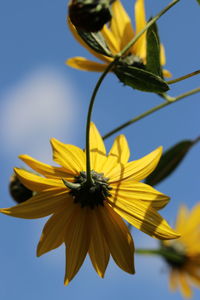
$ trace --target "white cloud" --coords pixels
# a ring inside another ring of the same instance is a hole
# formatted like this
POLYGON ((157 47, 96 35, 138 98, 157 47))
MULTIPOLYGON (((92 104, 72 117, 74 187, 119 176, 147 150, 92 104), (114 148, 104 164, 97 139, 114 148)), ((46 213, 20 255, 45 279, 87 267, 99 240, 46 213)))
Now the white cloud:
POLYGON ((51 151, 49 143, 49 138, 54 137, 65 141, 75 132, 72 126, 74 118, 78 119, 75 115, 77 112, 77 100, 72 84, 69 79, 60 72, 50 67, 43 67, 32 72, 13 86, 9 87, 1 96, 0 113, 0 122, 1 130, 0 137, 6 151, 17 153, 27 153, 35 156, 41 159, 49 160, 51 156, 51 151))

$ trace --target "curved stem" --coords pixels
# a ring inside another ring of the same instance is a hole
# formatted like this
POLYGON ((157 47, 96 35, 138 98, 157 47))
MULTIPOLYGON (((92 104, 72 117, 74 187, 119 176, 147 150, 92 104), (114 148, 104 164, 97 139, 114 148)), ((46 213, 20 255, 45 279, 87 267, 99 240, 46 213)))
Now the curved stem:
POLYGON ((103 80, 108 73, 116 62, 117 62, 119 58, 117 56, 108 66, 99 78, 96 84, 91 97, 89 107, 87 116, 86 129, 86 165, 87 183, 90 185, 92 185, 91 171, 90 162, 90 139, 89 137, 91 117, 94 103, 96 95, 103 80))
POLYGON ((167 106, 180 100, 196 93, 200 92, 200 88, 197 88, 182 94, 174 98, 169 98, 168 101, 156 106, 149 110, 130 120, 117 127, 113 130, 109 132, 103 136, 103 139, 105 139, 109 137, 122 129, 134 123, 159 110, 167 106))
POLYGON ((181 0, 174 0, 165 8, 159 13, 150 21, 147 24, 125 47, 116 55, 114 59, 108 66, 100 77, 94 89, 92 94, 88 111, 86 127, 86 164, 87 184, 92 185, 91 171, 90 162, 90 141, 89 136, 91 117, 92 111, 96 95, 101 84, 103 80, 107 74, 111 69, 113 66, 126 52, 141 36, 149 27, 153 24, 163 15, 173 6, 178 2, 181 0))

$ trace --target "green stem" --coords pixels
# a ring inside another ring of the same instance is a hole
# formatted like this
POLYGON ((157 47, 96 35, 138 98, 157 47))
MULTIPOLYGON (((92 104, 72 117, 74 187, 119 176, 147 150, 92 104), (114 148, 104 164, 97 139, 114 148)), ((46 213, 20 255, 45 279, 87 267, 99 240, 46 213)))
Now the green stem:
POLYGON ((161 249, 137 249, 136 248, 135 253, 145 255, 158 255, 163 257, 168 260, 172 262, 177 262, 182 261, 182 255, 180 255, 177 253, 173 252, 169 250, 160 248, 161 249))
POLYGON ((144 33, 150 27, 163 15, 171 8, 177 3, 181 0, 175 0, 173 1, 156 15, 155 17, 151 19, 143 29, 126 45, 121 52, 116 55, 120 57, 124 54, 133 46, 136 42, 144 33))
POLYGON ((180 77, 173 80, 167 81, 166 80, 167 84, 173 84, 184 80, 194 76, 200 74, 200 70, 196 70, 198 71, 195 71, 186 75, 180 77))
POLYGON ((144 29, 135 36, 124 48, 124 49, 117 54, 114 59, 108 66, 102 74, 99 79, 94 89, 92 94, 88 111, 86 127, 86 164, 87 184, 92 185, 91 171, 90 162, 90 141, 89 136, 91 117, 92 111, 96 95, 101 84, 104 79, 108 73, 111 69, 125 52, 137 41, 144 32, 174 5, 181 0, 174 0, 165 8, 159 13, 149 22, 147 24, 144 29))
POLYGON ((182 94, 174 98, 172 98, 170 97, 167 102, 165 102, 157 106, 156 106, 149 110, 130 120, 117 127, 113 130, 109 132, 103 136, 103 139, 105 139, 109 137, 122 129, 140 120, 165 107, 180 100, 196 93, 200 92, 200 88, 197 88, 182 94))
POLYGON ((89 107, 87 116, 86 129, 86 165, 87 183, 90 185, 92 185, 91 171, 90 162, 90 139, 89 137, 91 117, 94 103, 96 96, 97 93, 102 82, 107 74, 111 69, 116 62, 117 62, 119 58, 117 56, 107 67, 100 77, 99 78, 96 84, 91 97, 89 107))

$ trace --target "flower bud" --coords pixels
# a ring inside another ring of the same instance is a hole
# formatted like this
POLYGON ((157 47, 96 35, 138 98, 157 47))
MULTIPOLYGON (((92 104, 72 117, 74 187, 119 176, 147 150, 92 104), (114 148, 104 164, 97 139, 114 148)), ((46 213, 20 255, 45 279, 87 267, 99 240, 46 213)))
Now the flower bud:
POLYGON ((13 200, 17 202, 17 203, 21 203, 27 200, 33 196, 33 192, 27 188, 23 185, 15 174, 13 174, 10 178, 10 182, 9 187, 10 195, 12 196, 13 200))
POLYGON ((70 5, 69 3, 68 11, 69 17, 72 23, 77 29, 82 30, 88 32, 96 32, 101 30, 106 23, 110 21, 112 17, 111 12, 110 6, 111 2, 114 2, 111 0, 71 0, 70 5))

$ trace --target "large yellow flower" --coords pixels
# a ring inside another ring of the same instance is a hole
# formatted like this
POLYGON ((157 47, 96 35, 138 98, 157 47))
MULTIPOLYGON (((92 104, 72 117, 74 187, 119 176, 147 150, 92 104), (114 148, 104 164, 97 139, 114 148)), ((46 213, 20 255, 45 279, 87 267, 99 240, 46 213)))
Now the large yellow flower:
POLYGON ((38 193, 25 202, 10 208, 0 209, 2 213, 15 217, 31 219, 44 217, 52 215, 44 227, 37 249, 38 256, 58 247, 64 242, 66 246, 66 266, 65 285, 77 274, 88 252, 93 265, 99 275, 103 277, 111 254, 115 262, 120 268, 129 273, 134 273, 134 263, 133 259, 134 249, 133 240, 123 219, 127 220, 132 225, 153 237, 160 239, 171 239, 179 236, 157 212, 167 204, 169 198, 146 184, 139 182, 151 173, 157 165, 162 151, 161 147, 142 158, 136 161, 128 162, 130 154, 126 138, 122 135, 117 137, 108 155, 106 155, 106 150, 102 139, 93 122, 90 128, 90 149, 93 186, 86 185, 86 160, 85 151, 73 145, 64 144, 56 139, 51 140, 54 161, 62 167, 50 166, 34 159, 27 155, 21 155, 20 158, 31 168, 42 175, 42 177, 22 169, 15 169, 17 176, 26 187, 38 193), (71 184, 71 188, 66 187, 71 184))
POLYGON ((194 285, 200 288, 200 204, 198 204, 189 212, 186 206, 181 207, 177 217, 176 226, 176 230, 182 235, 179 239, 175 241, 163 241, 162 243, 166 249, 177 255, 178 261, 167 259, 167 261, 170 267, 170 287, 173 291, 179 288, 181 292, 184 297, 188 298, 192 297, 192 291, 191 286, 194 285))
MULTIPOLYGON (((113 16, 111 20, 110 26, 105 25, 101 31, 101 33, 112 54, 114 56, 118 53, 132 40, 134 36, 142 30, 147 24, 145 14, 144 0, 136 0, 135 7, 135 16, 136 30, 134 31, 129 17, 124 8, 119 0, 116 0, 112 5, 113 16)), ((69 27, 72 33, 76 40, 92 54, 97 58, 104 62, 102 65, 102 63, 94 62, 82 57, 76 57, 68 59, 66 62, 69 66, 82 70, 91 71, 104 71, 113 58, 100 54, 96 52, 87 45, 81 38, 77 32, 75 27, 69 21, 69 27)), ((133 58, 135 62, 139 64, 141 63, 145 65, 146 63, 146 31, 140 38, 129 50, 127 54, 129 61, 133 58)), ((164 48, 161 44, 161 54, 160 52, 161 65, 164 65, 166 61, 164 52, 164 48)), ((166 77, 170 77, 171 75, 169 71, 163 69, 163 75, 166 77)))

